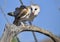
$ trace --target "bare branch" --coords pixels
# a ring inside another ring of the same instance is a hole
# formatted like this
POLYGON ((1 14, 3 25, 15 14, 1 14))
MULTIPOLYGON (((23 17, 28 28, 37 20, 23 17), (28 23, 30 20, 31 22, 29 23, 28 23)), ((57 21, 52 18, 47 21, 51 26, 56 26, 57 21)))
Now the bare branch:
POLYGON ((5 30, 3 34, 3 36, 0 41, 1 42, 11 42, 12 38, 18 34, 24 31, 31 31, 41 33, 49 37, 55 42, 60 42, 60 39, 54 35, 50 32, 41 28, 40 28, 36 26, 26 25, 25 27, 21 26, 18 26, 18 27, 12 24, 7 24, 5 30))
POLYGON ((21 4, 22 6, 23 4, 22 0, 19 0, 21 4))
POLYGON ((3 14, 4 17, 8 23, 10 23, 7 18, 5 13, 1 5, 0 4, 0 9, 3 14))

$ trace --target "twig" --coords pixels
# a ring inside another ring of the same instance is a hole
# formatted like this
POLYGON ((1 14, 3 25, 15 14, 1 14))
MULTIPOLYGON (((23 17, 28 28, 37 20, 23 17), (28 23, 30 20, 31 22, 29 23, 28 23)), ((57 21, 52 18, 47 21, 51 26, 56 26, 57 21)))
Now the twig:
POLYGON ((9 22, 7 18, 5 13, 4 12, 3 8, 2 8, 0 4, 0 9, 3 14, 4 17, 9 24, 9 22))
POLYGON ((22 0, 19 0, 21 4, 22 6, 23 4, 22 0))
POLYGON ((32 32, 35 42, 38 42, 37 38, 34 32, 32 32))
MULTIPOLYGON (((32 32, 35 42, 38 42, 37 38, 34 32, 32 32)), ((32 25, 32 22, 30 20, 29 24, 32 25)))

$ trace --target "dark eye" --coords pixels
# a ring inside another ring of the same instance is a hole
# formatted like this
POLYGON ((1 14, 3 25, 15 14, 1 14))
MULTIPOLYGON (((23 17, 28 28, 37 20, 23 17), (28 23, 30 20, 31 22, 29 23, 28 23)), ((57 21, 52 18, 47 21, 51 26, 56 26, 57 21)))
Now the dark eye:
POLYGON ((32 11, 32 8, 31 9, 32 11))
POLYGON ((34 9, 37 10, 37 8, 34 9))

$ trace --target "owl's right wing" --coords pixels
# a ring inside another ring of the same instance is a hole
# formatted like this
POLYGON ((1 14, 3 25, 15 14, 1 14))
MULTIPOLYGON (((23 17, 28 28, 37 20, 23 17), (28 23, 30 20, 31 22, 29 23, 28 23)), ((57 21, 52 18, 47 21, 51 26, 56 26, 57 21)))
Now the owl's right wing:
POLYGON ((22 9, 18 15, 17 14, 17 18, 24 18, 27 14, 28 10, 26 9, 22 9))

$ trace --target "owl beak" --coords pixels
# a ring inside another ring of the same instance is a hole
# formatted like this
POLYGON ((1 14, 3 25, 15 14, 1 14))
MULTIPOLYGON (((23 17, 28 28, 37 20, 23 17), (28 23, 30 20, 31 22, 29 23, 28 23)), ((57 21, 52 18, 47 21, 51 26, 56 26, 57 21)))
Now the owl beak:
POLYGON ((34 12, 31 13, 34 14, 34 12))
POLYGON ((35 11, 31 13, 33 14, 34 16, 35 11))

